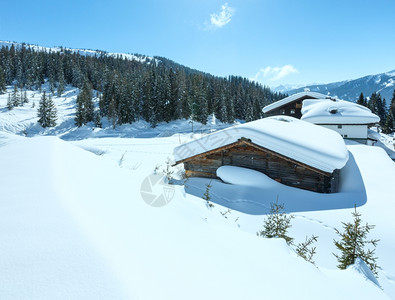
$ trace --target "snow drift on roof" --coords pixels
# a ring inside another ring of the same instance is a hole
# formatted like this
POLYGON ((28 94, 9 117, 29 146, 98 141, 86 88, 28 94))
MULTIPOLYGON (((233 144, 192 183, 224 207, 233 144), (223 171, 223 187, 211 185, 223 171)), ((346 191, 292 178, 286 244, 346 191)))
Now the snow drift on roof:
POLYGON ((331 173, 336 169, 341 169, 346 163, 348 159, 348 153, 343 140, 339 134, 334 131, 299 120, 292 117, 284 116, 274 116, 232 127, 210 134, 204 137, 179 146, 174 149, 174 155, 176 162, 235 142, 242 137, 249 138, 251 142, 275 152, 320 170, 331 173))
POLYGON ((264 107, 262 110, 265 114, 266 113, 272 110, 280 107, 296 100, 303 97, 307 96, 316 99, 321 99, 326 97, 326 95, 320 93, 314 92, 309 92, 305 91, 307 92, 302 92, 294 94, 288 97, 282 99, 264 107))
POLYGON ((348 101, 340 100, 320 99, 320 101, 314 100, 304 100, 302 108, 302 120, 317 124, 370 124, 379 122, 380 118, 365 107, 348 101))

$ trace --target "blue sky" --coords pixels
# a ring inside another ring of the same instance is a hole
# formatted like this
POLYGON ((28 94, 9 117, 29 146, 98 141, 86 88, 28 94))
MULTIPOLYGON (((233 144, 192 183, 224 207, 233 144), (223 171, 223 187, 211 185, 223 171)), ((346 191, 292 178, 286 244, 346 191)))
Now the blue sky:
POLYGON ((3 0, 1 5, 0 26, 0 39, 38 44, 45 46, 62 46, 105 50, 111 52, 124 52, 163 56, 190 67, 220 76, 238 75, 256 80, 266 85, 275 86, 280 84, 323 83, 356 78, 370 74, 385 72, 395 69, 395 0, 344 0, 340 1, 280 0, 230 0, 226 1, 208 0, 173 1, 169 0, 57 1, 3 0))

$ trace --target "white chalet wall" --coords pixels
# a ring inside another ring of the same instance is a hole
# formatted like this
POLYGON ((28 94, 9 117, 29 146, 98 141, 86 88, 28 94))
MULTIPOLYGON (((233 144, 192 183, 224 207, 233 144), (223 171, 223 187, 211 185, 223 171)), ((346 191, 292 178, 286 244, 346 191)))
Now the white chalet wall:
POLYGON ((339 125, 323 124, 319 126, 322 126, 335 131, 339 133, 343 138, 358 139, 367 139, 367 125, 365 124, 353 125, 339 125))

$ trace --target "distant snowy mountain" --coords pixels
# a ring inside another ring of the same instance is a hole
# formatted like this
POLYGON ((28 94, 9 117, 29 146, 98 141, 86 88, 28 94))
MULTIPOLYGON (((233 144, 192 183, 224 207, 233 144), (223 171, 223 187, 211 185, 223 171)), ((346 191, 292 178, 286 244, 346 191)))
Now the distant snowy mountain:
POLYGON ((295 88, 286 89, 281 91, 290 94, 300 92, 307 88, 314 92, 319 92, 324 94, 328 94, 332 96, 337 96, 341 99, 352 101, 356 101, 362 91, 365 97, 369 97, 374 91, 380 93, 382 97, 386 99, 388 104, 392 97, 393 92, 395 88, 395 70, 375 75, 370 75, 355 79, 326 84, 311 85, 295 88))

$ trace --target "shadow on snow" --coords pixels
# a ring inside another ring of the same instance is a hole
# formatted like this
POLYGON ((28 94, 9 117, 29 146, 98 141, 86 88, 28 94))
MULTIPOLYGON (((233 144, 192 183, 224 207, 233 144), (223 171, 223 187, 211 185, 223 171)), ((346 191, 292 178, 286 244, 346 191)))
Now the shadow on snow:
MULTIPOLYGON (((219 180, 212 180, 210 192, 211 202, 215 203, 246 214, 256 215, 267 214, 270 209, 270 203, 275 202, 278 196, 279 203, 284 203, 286 213, 313 211, 350 208, 364 205, 367 201, 366 191, 360 171, 351 152, 349 152, 349 159, 346 165, 340 172, 340 188, 338 193, 327 194, 317 193, 287 186, 276 182, 273 188, 268 188, 264 189, 256 186, 246 186, 227 184, 219 180)), ((204 178, 190 178, 187 182, 185 188, 186 192, 201 198, 206 190, 206 184, 210 182, 210 179, 204 178)))

